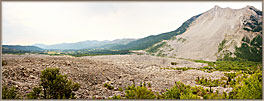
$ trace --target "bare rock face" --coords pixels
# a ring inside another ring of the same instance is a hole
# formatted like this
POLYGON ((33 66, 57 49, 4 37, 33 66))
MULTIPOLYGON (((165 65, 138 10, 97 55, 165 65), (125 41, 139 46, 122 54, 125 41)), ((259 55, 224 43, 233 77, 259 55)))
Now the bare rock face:
POLYGON ((223 8, 216 6, 205 13, 201 14, 195 21, 194 20, 187 30, 183 34, 176 36, 170 40, 163 40, 169 45, 165 45, 162 49, 161 47, 160 50, 163 54, 167 54, 167 56, 171 56, 179 58, 186 58, 203 60, 216 61, 218 54, 218 49, 219 43, 226 39, 225 49, 233 52, 235 51, 235 46, 240 46, 242 42, 242 39, 245 35, 251 39, 260 33, 260 31, 256 32, 251 32, 244 29, 245 27, 252 31, 249 26, 253 23, 262 23, 262 12, 260 15, 260 11, 255 8, 251 6, 248 6, 244 8, 240 9, 223 8))

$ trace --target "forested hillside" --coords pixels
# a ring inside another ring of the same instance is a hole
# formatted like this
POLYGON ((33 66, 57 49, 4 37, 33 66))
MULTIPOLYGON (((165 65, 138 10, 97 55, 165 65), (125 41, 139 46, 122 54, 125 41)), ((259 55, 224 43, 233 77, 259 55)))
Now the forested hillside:
POLYGON ((32 52, 37 52, 42 51, 44 50, 40 48, 35 46, 27 46, 13 45, 2 45, 2 53, 25 53, 29 52, 27 53, 32 52))

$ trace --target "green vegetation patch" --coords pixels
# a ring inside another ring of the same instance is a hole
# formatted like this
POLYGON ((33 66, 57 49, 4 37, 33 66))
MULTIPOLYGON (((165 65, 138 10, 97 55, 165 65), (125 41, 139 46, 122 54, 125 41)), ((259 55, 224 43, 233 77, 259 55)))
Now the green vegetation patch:
POLYGON ((201 77, 203 78, 201 78, 197 77, 196 81, 196 85, 197 84, 209 87, 216 87, 220 85, 221 84, 223 83, 219 80, 213 80, 209 78, 209 79, 201 77))
POLYGON ((235 53, 233 54, 235 54, 237 59, 241 60, 245 60, 258 62, 262 62, 262 34, 260 34, 258 35, 251 40, 249 41, 250 40, 246 37, 245 36, 242 40, 244 43, 239 47, 235 47, 236 49, 235 53))
POLYGON ((253 72, 258 70, 262 70, 262 64, 261 62, 245 61, 220 61, 212 62, 201 60, 193 60, 191 61, 202 63, 206 63, 209 65, 207 66, 206 66, 200 69, 200 70, 204 70, 221 71, 242 71, 247 72, 252 74, 253 72))
POLYGON ((262 99, 262 71, 259 71, 255 73, 241 81, 241 83, 240 83, 235 86, 233 91, 231 92, 230 93, 230 98, 237 99, 262 99))
POLYGON ((219 43, 218 48, 218 52, 222 51, 224 48, 225 43, 226 45, 226 40, 224 39, 225 40, 221 40, 223 41, 219 43))
POLYGON ((177 41, 180 42, 184 43, 187 39, 182 38, 178 38, 177 41))
POLYGON ((11 88, 8 88, 8 87, 4 85, 3 87, 2 85, 2 99, 20 99, 21 98, 19 93, 13 85, 11 88))
POLYGON ((105 83, 104 86, 105 87, 110 90, 113 90, 114 88, 114 87, 107 83, 105 83))
POLYGON ((145 86, 139 86, 131 85, 133 86, 129 86, 127 87, 125 92, 126 94, 125 93, 125 98, 130 99, 155 99, 156 97, 155 93, 151 91, 153 90, 149 89, 145 86))
POLYGON ((262 31, 261 34, 258 35, 251 40, 246 36, 242 38, 242 42, 243 42, 240 47, 235 46, 235 52, 233 52, 233 53, 228 50, 223 50, 225 46, 224 46, 226 42, 225 38, 221 43, 219 43, 218 49, 218 53, 222 51, 223 52, 219 55, 221 56, 217 56, 217 60, 220 61, 238 61, 245 60, 250 61, 261 62, 262 60, 262 31))
POLYGON ((159 49, 160 48, 164 46, 165 44, 166 46, 166 42, 162 42, 162 43, 156 45, 146 50, 147 52, 152 53, 156 53, 159 49))
POLYGON ((2 66, 7 65, 7 62, 6 61, 2 59, 2 66))

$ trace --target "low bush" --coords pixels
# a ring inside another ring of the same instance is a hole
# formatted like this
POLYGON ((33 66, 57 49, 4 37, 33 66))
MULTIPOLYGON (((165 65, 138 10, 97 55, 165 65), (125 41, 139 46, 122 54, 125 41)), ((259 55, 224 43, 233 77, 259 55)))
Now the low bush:
POLYGON ((171 62, 171 65, 177 65, 179 63, 175 62, 171 62))
POLYGON ((120 86, 119 89, 119 91, 123 92, 123 90, 120 86))
POLYGON ((14 86, 13 85, 10 89, 6 86, 3 86, 2 89, 2 99, 20 99, 20 96, 18 92, 14 86))
POLYGON ((2 59, 2 66, 7 65, 7 62, 6 61, 2 59))
POLYGON ((113 90, 114 88, 114 87, 107 83, 105 83, 104 86, 105 87, 110 90, 113 90))
POLYGON ((115 95, 112 97, 108 99, 121 99, 123 98, 119 95, 115 95))
POLYGON ((144 86, 136 86, 135 88, 135 85, 131 85, 133 86, 128 86, 126 89, 125 94, 126 92, 125 97, 128 99, 155 99, 156 97, 154 93, 153 93, 151 89, 148 89, 144 86))

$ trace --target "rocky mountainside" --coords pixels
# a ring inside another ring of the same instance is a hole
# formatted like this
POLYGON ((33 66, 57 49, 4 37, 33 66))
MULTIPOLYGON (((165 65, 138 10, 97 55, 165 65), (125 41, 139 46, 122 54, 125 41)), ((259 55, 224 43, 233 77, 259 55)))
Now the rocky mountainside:
MULTIPOLYGON (((158 43, 147 49, 147 50, 153 54, 158 55, 169 56, 179 58, 184 58, 204 60, 214 61, 218 59, 224 58, 227 54, 231 57, 235 57, 236 51, 236 47, 240 47, 245 42, 241 39, 248 39, 248 47, 251 40, 251 43, 258 43, 258 48, 254 48, 255 51, 262 51, 261 46, 262 48, 262 11, 257 9, 252 6, 248 6, 240 9, 222 8, 217 6, 201 14, 198 18, 194 20, 183 34, 172 37, 170 40, 163 40, 162 42, 158 43), (155 51, 149 51, 149 50, 157 49, 155 51)), ((249 52, 253 50, 248 50, 249 52)))

